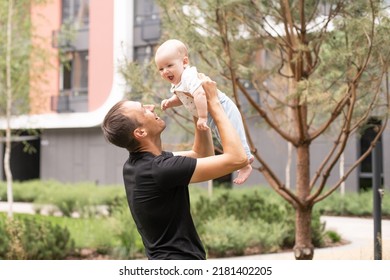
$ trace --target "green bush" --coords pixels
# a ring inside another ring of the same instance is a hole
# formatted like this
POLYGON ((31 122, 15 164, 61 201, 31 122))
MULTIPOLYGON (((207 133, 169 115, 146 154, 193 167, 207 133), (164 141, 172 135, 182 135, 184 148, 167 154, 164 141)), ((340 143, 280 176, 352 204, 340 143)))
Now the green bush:
POLYGON ((283 234, 283 227, 279 224, 269 224, 262 220, 251 220, 251 222, 240 220, 233 216, 225 216, 206 221, 203 227, 201 238, 210 256, 216 257, 220 257, 232 255, 243 255, 246 249, 253 248, 257 253, 272 252, 277 251, 280 247, 279 243, 283 234))
MULTIPOLYGON (((7 226, 6 220, 0 217, 0 258, 52 258, 61 258, 60 251, 54 249, 43 256, 39 254, 47 246, 62 247, 61 241, 57 246, 55 240, 72 240, 73 246, 77 250, 85 248, 91 249, 117 259, 128 259, 139 258, 144 252, 144 247, 128 208, 123 186, 98 186, 93 183, 64 184, 56 181, 46 181, 34 180, 25 182, 14 182, 14 201, 33 202, 36 210, 46 205, 53 205, 53 212, 58 209, 64 217, 44 216, 36 215, 31 223, 18 218, 18 223, 7 226), (43 234, 52 236, 47 240, 34 239, 35 245, 24 245, 27 241, 43 234), (97 208, 105 204, 109 216, 102 216, 97 208), (70 218, 76 212, 80 215, 78 219, 70 218), (23 233, 28 229, 29 233, 23 233)), ((267 253, 293 247, 295 239, 295 210, 271 189, 256 186, 255 188, 236 188, 230 189, 214 188, 212 198, 207 197, 207 189, 200 187, 190 187, 191 195, 193 218, 204 245, 210 255, 220 256, 245 254, 248 247, 259 253, 267 253)), ((322 247, 327 242, 337 240, 337 235, 328 232, 324 233, 324 225, 320 220, 320 215, 372 216, 372 192, 356 193, 347 193, 342 197, 338 191, 315 205, 312 214, 312 242, 315 247, 322 247)), ((382 215, 390 218, 390 196, 386 193, 382 201, 382 215)), ((0 182, 0 198, 6 200, 6 182, 0 182)))
MULTIPOLYGON (((224 254, 242 254, 244 249, 251 246, 260 248, 263 253, 276 251, 281 248, 292 248, 295 242, 295 211, 291 206, 281 199, 274 198, 270 199, 268 195, 261 194, 257 191, 253 191, 239 195, 233 191, 220 192, 220 193, 212 198, 200 197, 193 208, 194 220, 206 248, 213 254, 220 256, 224 254)), ((315 247, 319 247, 323 246, 324 226, 320 219, 319 211, 313 211, 312 220, 312 242, 315 247)))
POLYGON ((3 246, 1 246, 0 257, 2 259, 16 259, 23 258, 31 260, 47 260, 64 259, 73 249, 74 243, 68 230, 59 226, 37 218, 37 216, 29 216, 25 215, 19 216, 11 221, 5 215, 1 215, 0 218, 2 221, 0 224, 0 236, 3 236, 3 246), (20 252, 23 256, 18 255, 14 252, 20 252))
POLYGON ((261 219, 268 223, 282 222, 285 218, 287 209, 282 201, 278 204, 264 199, 264 196, 255 191, 249 194, 233 195, 234 191, 225 191, 212 198, 201 196, 195 205, 194 214, 197 220, 201 222, 205 220, 213 218, 217 216, 222 212, 228 215, 234 215, 238 220, 255 219, 261 219))
POLYGON ((216 256, 235 255, 242 255, 244 250, 249 242, 253 236, 251 229, 243 223, 238 220, 233 216, 228 216, 206 221, 204 225, 204 232, 202 235, 202 239, 208 251, 208 253, 216 256))
MULTIPOLYGON (((373 210, 373 195, 372 191, 361 192, 357 193, 353 193, 349 192, 343 195, 336 191, 330 195, 330 196, 316 204, 315 207, 319 210, 321 214, 325 215, 348 216, 372 216, 373 210)), ((390 217, 390 197, 389 193, 385 191, 385 194, 382 199, 382 203, 381 207, 382 211, 382 215, 385 217, 390 217)))
POLYGON ((326 238, 328 238, 332 243, 336 243, 341 241, 341 237, 337 232, 330 230, 332 231, 327 231, 326 234, 326 238))
POLYGON ((39 221, 32 218, 24 218, 23 221, 27 230, 24 232, 22 240, 23 245, 27 254, 27 259, 53 260, 58 259, 64 259, 73 248, 74 243, 71 238, 68 230, 57 225, 53 225, 44 221, 39 221))
MULTIPOLYGON (((45 205, 51 205, 51 212, 60 212, 62 215, 70 217, 76 213, 82 217, 90 217, 102 214, 98 207, 102 205, 109 206, 116 203, 116 200, 125 198, 125 192, 123 186, 111 185, 113 186, 98 186, 94 183, 84 182, 69 184, 59 182, 51 180, 31 180, 23 182, 13 182, 13 189, 14 201, 21 202, 33 202, 37 213, 41 213, 45 205)), ((6 200, 6 186, 5 182, 0 182, 0 200, 6 200)))
POLYGON ((74 245, 75 249, 82 249, 86 248, 91 249, 95 249, 99 251, 107 251, 107 248, 112 248, 110 247, 116 246, 117 242, 115 238, 112 222, 109 218, 105 217, 72 218, 68 217, 46 216, 40 216, 40 219, 44 220, 53 224, 59 225, 60 227, 67 228, 74 241, 74 245))
POLYGON ((123 259, 134 259, 140 255, 144 255, 144 246, 140 234, 139 234, 133 219, 131 216, 126 200, 122 200, 111 209, 112 213, 112 227, 114 231, 114 235, 118 242, 116 246, 111 250, 112 255, 116 258, 123 259))
POLYGON ((11 235, 7 234, 7 219, 5 215, 4 214, 0 214, 0 259, 4 259, 8 252, 8 249, 10 240, 10 236, 11 235))

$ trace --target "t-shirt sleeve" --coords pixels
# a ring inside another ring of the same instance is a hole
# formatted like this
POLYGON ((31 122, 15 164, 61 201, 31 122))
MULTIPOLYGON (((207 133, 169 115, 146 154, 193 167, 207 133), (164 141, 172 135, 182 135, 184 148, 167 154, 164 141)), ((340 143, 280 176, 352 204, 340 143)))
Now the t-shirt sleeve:
POLYGON ((202 85, 202 81, 198 78, 198 73, 196 67, 187 67, 184 71, 182 75, 181 80, 182 86, 184 90, 182 91, 187 92, 188 92, 192 95, 196 90, 197 89, 202 85))
POLYGON ((181 186, 186 186, 189 184, 196 166, 197 159, 183 156, 175 156, 174 157, 172 153, 168 153, 169 156, 160 156, 155 159, 153 168, 156 181, 157 185, 166 188, 171 188, 181 186))

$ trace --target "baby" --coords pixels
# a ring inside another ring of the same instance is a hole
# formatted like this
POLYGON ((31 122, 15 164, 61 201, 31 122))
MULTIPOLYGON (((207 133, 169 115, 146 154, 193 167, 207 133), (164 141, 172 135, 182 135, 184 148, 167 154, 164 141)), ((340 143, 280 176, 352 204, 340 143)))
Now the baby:
MULTIPOLYGON (((194 116, 198 118, 197 125, 198 129, 205 130, 211 128, 216 135, 219 142, 221 141, 219 133, 215 124, 207 109, 207 102, 201 81, 198 77, 198 73, 196 67, 189 66, 188 50, 184 43, 176 39, 172 39, 166 41, 158 47, 155 56, 155 62, 162 78, 171 84, 171 92, 174 94, 168 99, 161 101, 161 107, 164 111, 168 108, 184 105, 189 112, 194 116)), ((241 184, 245 182, 252 171, 252 164, 254 158, 250 151, 249 146, 247 142, 244 128, 240 112, 234 102, 222 92, 218 91, 218 96, 223 107, 230 121, 237 131, 241 139, 248 158, 248 165, 238 171, 238 175, 233 182, 237 184, 241 184)))

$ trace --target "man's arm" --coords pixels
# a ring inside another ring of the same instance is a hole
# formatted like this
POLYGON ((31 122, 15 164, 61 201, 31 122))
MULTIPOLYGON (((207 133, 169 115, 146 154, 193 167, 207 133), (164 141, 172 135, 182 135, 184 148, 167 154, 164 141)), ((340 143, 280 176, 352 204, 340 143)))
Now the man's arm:
MULTIPOLYGON (((214 155, 214 147, 210 130, 201 130, 197 128, 197 126, 196 125, 195 130, 194 143, 192 149, 193 150, 188 151, 174 152, 174 155, 189 156, 187 157, 199 158, 206 157, 214 155)), ((196 124, 198 119, 194 117, 194 123, 196 124)))
MULTIPOLYGON (((219 101, 218 97, 216 84, 208 78, 204 78, 202 85, 206 93, 208 109, 218 128, 221 138, 224 153, 220 155, 216 155, 197 159, 197 164, 191 179, 191 183, 201 182, 217 178, 233 172, 240 169, 248 164, 248 161, 240 139, 236 131, 228 119, 219 101)), ((195 142, 202 139, 197 139, 195 139, 194 147, 198 145, 202 145, 202 143, 195 142)))

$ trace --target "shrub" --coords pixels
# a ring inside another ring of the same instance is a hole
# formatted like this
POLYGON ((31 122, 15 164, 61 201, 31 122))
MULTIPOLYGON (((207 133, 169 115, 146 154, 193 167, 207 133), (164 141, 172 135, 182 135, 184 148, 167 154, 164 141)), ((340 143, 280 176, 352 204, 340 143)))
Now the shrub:
MULTIPOLYGON (((292 248, 295 242, 295 211, 289 204, 281 199, 271 199, 267 196, 262 195, 255 191, 249 194, 237 195, 232 195, 232 191, 226 191, 211 199, 204 197, 200 197, 194 207, 194 220, 206 247, 208 247, 211 253, 218 255, 234 252, 238 255, 242 253, 243 248, 253 246, 260 247, 263 253, 268 252, 275 251, 280 248, 292 248)), ((312 220, 312 241, 314 246, 319 247, 323 246, 324 226, 320 219, 320 215, 318 211, 313 211, 312 220)))
POLYGON ((199 222, 216 217, 222 212, 228 215, 233 215, 240 220, 245 220, 250 218, 255 219, 261 219, 268 223, 273 223, 285 220, 286 210, 285 206, 283 202, 277 203, 267 202, 258 192, 254 192, 249 195, 247 193, 240 196, 233 196, 231 191, 226 191, 212 199, 202 196, 201 196, 196 204, 195 203, 194 214, 199 222))
POLYGON ((23 222, 28 230, 24 232, 22 240, 28 259, 52 260, 59 259, 64 259, 73 248, 74 244, 71 238, 68 230, 57 225, 53 225, 42 220, 38 220, 31 218, 24 218, 23 222))
MULTIPOLYGON (((357 216, 372 216, 373 208, 373 195, 372 191, 365 191, 367 192, 353 193, 349 192, 343 195, 338 192, 333 192, 330 196, 316 204, 316 208, 324 215, 338 215, 357 216)), ((385 217, 390 217, 390 197, 386 192, 382 199, 382 215, 385 217)))
POLYGON ((0 259, 3 259, 6 255, 8 251, 9 238, 9 234, 6 234, 7 229, 6 228, 6 223, 7 219, 5 215, 1 214, 0 215, 0 259))
MULTIPOLYGON (((45 205, 51 205, 52 212, 59 212, 65 216, 71 216, 76 213, 83 217, 88 217, 101 215, 101 211, 97 207, 101 205, 109 205, 114 204, 116 199, 125 197, 125 193, 123 187, 114 185, 110 186, 99 186, 94 183, 88 182, 84 182, 68 184, 50 180, 31 180, 22 182, 14 182, 13 187, 14 201, 23 202, 33 202, 38 213, 43 210, 45 205)), ((0 200, 6 200, 6 186, 5 182, 0 182, 0 200)))
POLYGON ((243 255, 246 249, 253 248, 258 253, 277 251, 280 247, 281 233, 283 232, 281 225, 269 224, 262 220, 253 220, 249 221, 238 220, 234 215, 217 217, 213 220, 209 220, 204 224, 201 238, 210 256, 216 257, 220 257, 232 255, 243 255))
POLYGON ((112 214, 111 222, 112 221, 111 227, 114 231, 114 235, 118 242, 111 251, 111 253, 115 258, 124 259, 135 259, 140 255, 144 255, 144 248, 142 240, 131 215, 126 200, 121 200, 123 201, 118 201, 116 205, 111 208, 112 214))
POLYGON ((202 239, 209 254, 217 256, 234 255, 241 255, 252 237, 251 233, 245 225, 233 216, 228 216, 226 217, 220 218, 206 221, 204 225, 204 232, 202 235, 202 239))
POLYGON ((341 241, 341 237, 337 232, 333 231, 328 231, 326 232, 326 236, 332 243, 336 243, 341 241))
MULTIPOLYGON (((74 244, 73 240, 70 238, 70 234, 68 230, 57 225, 53 225, 45 220, 41 220, 35 216, 26 216, 22 215, 14 218, 15 220, 9 223, 8 227, 0 226, 0 236, 8 236, 5 238, 3 237, 4 246, 2 246, 0 258, 9 258, 14 259, 23 258, 33 260, 47 260, 62 259, 66 257, 73 248, 74 244), (23 256, 14 254, 19 251, 23 256)), ((0 217, 2 221, 0 225, 6 224, 3 220, 9 219, 2 215, 0 217)))
POLYGON ((0 233, 1 231, 5 232, 1 236, 0 240, 2 245, 0 248, 0 259, 4 257, 6 259, 21 260, 26 259, 26 254, 24 249, 21 243, 21 236, 25 229, 22 224, 18 221, 13 219, 7 218, 1 222, 0 229, 0 233))

